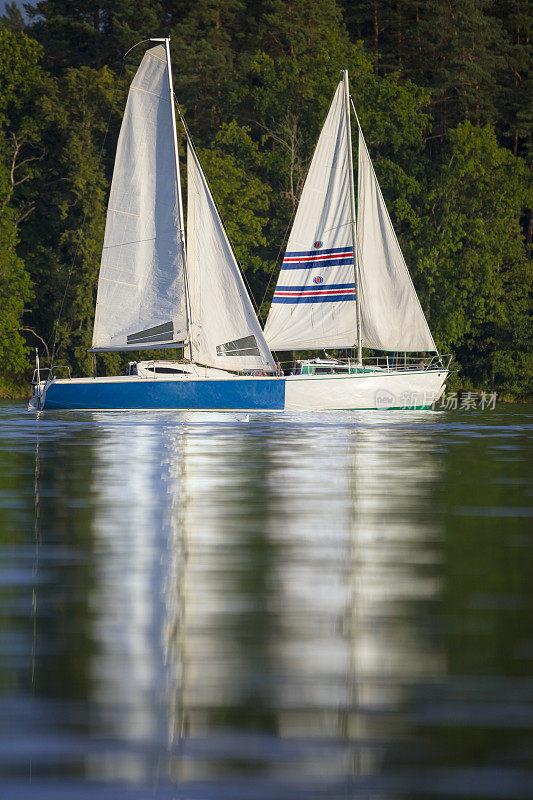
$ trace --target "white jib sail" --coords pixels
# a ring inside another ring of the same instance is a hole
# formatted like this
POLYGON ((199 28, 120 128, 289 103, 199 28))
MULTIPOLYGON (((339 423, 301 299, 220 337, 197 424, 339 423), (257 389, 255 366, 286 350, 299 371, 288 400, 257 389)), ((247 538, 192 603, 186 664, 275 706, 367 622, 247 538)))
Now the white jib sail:
POLYGON ((118 143, 108 209, 99 280, 92 348, 131 349, 164 346, 187 338, 183 267, 183 247, 179 242, 179 230, 176 173, 167 61, 164 47, 160 45, 147 51, 131 84, 118 143))
POLYGON ((352 347, 356 339, 355 283, 350 208, 350 193, 349 174, 351 154, 348 147, 345 92, 342 80, 337 89, 320 135, 304 186, 285 254, 265 329, 265 337, 272 350, 290 350, 332 347, 352 347))
POLYGON ((358 187, 357 245, 358 250, 361 311, 362 344, 366 347, 390 351, 435 351, 436 347, 421 307, 387 211, 362 133, 359 128, 358 187))
POLYGON ((234 256, 202 170, 193 148, 189 142, 187 159, 188 191, 187 224, 187 257, 191 313, 191 339, 193 360, 201 364, 229 370, 251 370, 274 371, 275 365, 252 305, 239 268, 234 256))

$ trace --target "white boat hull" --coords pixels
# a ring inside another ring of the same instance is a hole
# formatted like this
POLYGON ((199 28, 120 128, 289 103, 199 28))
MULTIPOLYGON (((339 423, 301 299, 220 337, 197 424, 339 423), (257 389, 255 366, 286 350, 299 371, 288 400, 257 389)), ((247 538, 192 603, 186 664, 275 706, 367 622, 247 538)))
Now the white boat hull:
POLYGON ((285 410, 347 410, 370 409, 428 409, 442 394, 448 373, 446 369, 421 371, 401 370, 344 375, 295 375, 286 377, 285 400, 285 410))

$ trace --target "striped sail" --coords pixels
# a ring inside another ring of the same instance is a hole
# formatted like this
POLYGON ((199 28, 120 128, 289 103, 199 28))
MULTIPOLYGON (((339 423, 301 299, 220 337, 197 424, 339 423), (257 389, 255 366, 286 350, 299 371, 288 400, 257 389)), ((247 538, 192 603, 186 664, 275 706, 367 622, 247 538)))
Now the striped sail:
POLYGON ((291 270, 305 270, 312 281, 311 287, 307 284, 287 285, 278 283, 274 294, 273 303, 283 303, 288 304, 333 302, 349 300, 355 300, 355 288, 353 280, 346 283, 331 283, 329 278, 327 284, 320 273, 330 270, 334 267, 343 267, 349 265, 353 273, 353 248, 346 247, 333 249, 326 251, 318 251, 287 252, 285 256, 282 269, 291 270), (318 274, 310 275, 313 270, 318 274))
POLYGON ((265 337, 272 350, 292 350, 331 347, 352 347, 356 339, 355 281, 350 208, 349 168, 351 156, 347 133, 346 106, 342 81, 338 87, 320 136, 309 170, 293 225, 265 329, 265 337))

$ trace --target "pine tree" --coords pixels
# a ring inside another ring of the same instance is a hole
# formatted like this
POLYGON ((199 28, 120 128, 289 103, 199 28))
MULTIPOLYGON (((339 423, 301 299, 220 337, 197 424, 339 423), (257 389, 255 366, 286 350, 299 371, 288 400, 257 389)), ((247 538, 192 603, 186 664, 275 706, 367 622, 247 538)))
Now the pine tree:
POLYGON ((199 0, 191 8, 186 16, 172 30, 172 47, 175 89, 176 95, 186 110, 189 123, 196 136, 206 141, 219 130, 232 105, 232 96, 237 84, 237 61, 239 50, 243 43, 247 24, 244 1, 240 0, 199 0))
POLYGON ((370 49, 377 47, 376 60, 380 73, 395 71, 404 79, 410 79, 432 90, 432 111, 435 121, 434 135, 443 136, 446 129, 465 119, 469 119, 476 124, 495 123, 497 116, 501 75, 507 59, 507 44, 503 28, 498 19, 490 13, 493 6, 491 0, 385 0, 381 2, 367 2, 353 6, 348 3, 351 36, 362 36, 370 49))
POLYGON ((43 45, 45 52, 45 66, 56 74, 70 67, 89 66, 98 69, 106 66, 120 70, 122 57, 127 50, 142 39, 165 35, 168 28, 170 15, 165 9, 163 0, 97 0, 40 0, 33 6, 28 3, 26 9, 29 21, 28 32, 43 45))
POLYGON ((530 0, 501 0, 492 7, 492 13, 500 22, 507 40, 505 53, 506 61, 502 76, 503 89, 499 106, 499 124, 504 126, 502 133, 505 141, 515 154, 524 154, 530 150, 532 142, 533 108, 533 86, 531 76, 531 69, 533 45, 533 5, 530 0))

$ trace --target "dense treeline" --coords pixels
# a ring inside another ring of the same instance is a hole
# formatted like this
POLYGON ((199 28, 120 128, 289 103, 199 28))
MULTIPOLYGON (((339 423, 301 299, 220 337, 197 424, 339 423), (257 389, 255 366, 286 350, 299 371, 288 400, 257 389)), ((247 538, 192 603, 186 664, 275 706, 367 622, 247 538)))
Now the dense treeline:
MULTIPOLYGON (((531 243, 533 224, 530 171, 532 151, 531 1, 527 0, 301 0, 44 0, 26 8, 25 20, 14 4, 7 5, 0 23, 0 360, 4 394, 27 377, 32 346, 55 353, 55 359, 86 373, 106 206, 116 141, 127 88, 145 46, 122 58, 139 39, 170 33, 176 91, 242 267, 258 301, 267 309, 278 261, 318 133, 342 67, 349 69, 354 99, 382 187, 424 309, 440 350, 455 353, 462 385, 490 389, 516 398, 531 395, 531 243)), ((120 370, 123 356, 115 354, 103 358, 107 370, 120 370)))

